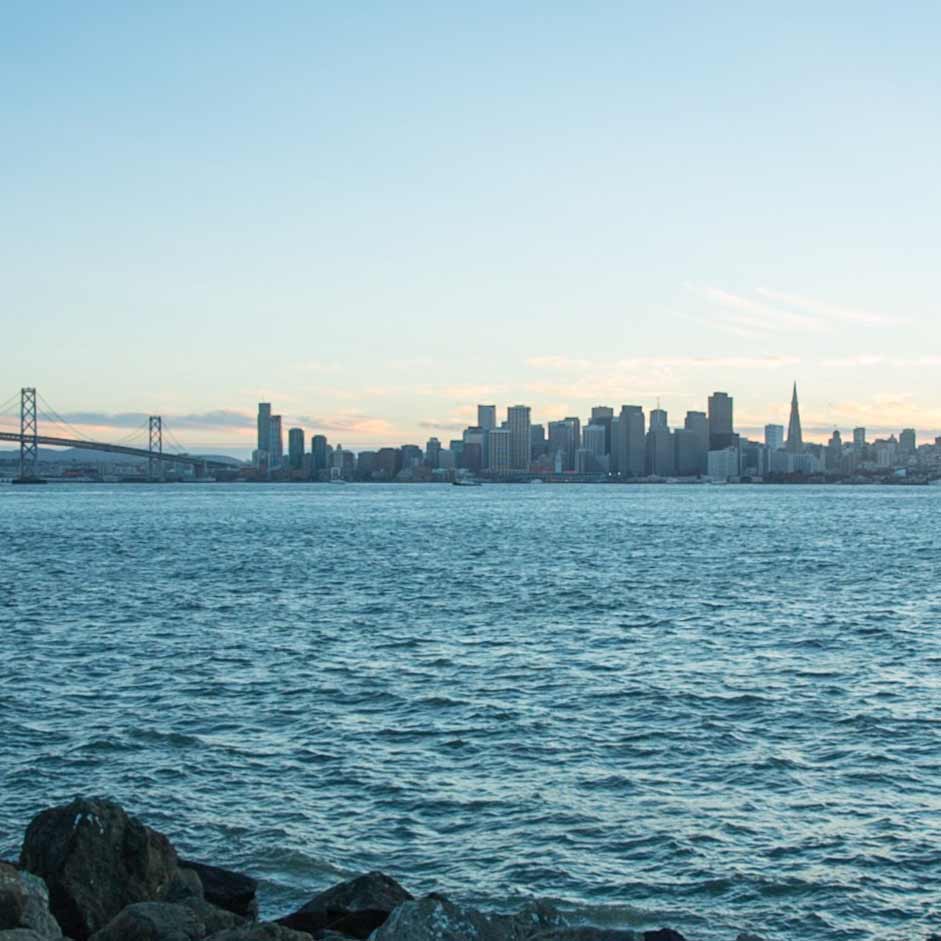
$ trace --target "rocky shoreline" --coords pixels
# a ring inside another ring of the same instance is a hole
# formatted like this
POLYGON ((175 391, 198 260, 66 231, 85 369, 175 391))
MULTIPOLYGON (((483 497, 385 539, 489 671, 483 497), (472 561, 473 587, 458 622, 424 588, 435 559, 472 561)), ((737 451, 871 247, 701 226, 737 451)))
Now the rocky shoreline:
MULTIPOLYGON (((272 921, 258 921, 257 883, 251 877, 199 862, 179 858, 169 838, 137 821, 112 800, 82 799, 38 813, 26 829, 19 861, 0 864, 0 941, 296 941, 505 941, 688 941, 670 927, 641 932, 570 923, 564 912, 545 902, 532 901, 513 914, 488 913, 465 907, 435 892, 417 899, 391 876, 373 871, 319 893, 298 910, 272 921)), ((736 941, 763 941, 756 935, 741 933, 736 941)))

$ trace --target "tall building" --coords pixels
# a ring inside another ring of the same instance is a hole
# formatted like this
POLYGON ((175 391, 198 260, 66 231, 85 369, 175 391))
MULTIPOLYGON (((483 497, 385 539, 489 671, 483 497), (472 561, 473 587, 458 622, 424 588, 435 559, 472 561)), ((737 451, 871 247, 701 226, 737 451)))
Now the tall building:
POLYGON ((908 428, 902 430, 899 437, 899 451, 908 455, 915 453, 917 446, 916 433, 914 429, 908 428))
POLYGON ((842 438, 839 430, 834 430, 827 446, 825 458, 826 466, 828 470, 839 471, 841 466, 842 454, 842 438))
POLYGON ((318 479, 321 472, 325 472, 328 468, 327 438, 323 434, 312 435, 311 444, 311 475, 314 480, 318 479))
POLYGON ((707 449, 696 432, 687 428, 678 429, 673 433, 675 473, 682 477, 691 477, 705 474, 707 449))
POLYGON ((288 430, 288 462, 289 466, 292 471, 299 471, 303 469, 305 449, 305 441, 303 429, 295 427, 288 430))
POLYGON ((527 471, 529 467, 531 445, 530 441, 531 411, 529 406, 521 405, 508 407, 507 414, 507 422, 510 433, 510 449, 511 467, 515 470, 527 471))
POLYGON ((675 444, 672 433, 664 421, 658 419, 658 424, 651 427, 647 434, 647 470, 649 474, 660 477, 672 477, 676 473, 675 450, 675 444))
POLYGON ((802 433, 797 390, 795 381, 793 388, 791 407, 786 445, 787 451, 791 453, 799 453, 803 451, 803 446, 802 433))
POLYGON ((733 399, 726 392, 715 392, 708 399, 708 418, 710 438, 709 446, 710 450, 719 450, 738 445, 737 437, 734 433, 733 412, 733 399))
POLYGON ((436 469, 439 467, 440 455, 442 448, 440 441, 437 437, 430 437, 426 443, 425 456, 425 465, 431 469, 436 469))
POLYGON ((600 424, 591 423, 584 429, 583 436, 583 448, 591 453, 597 458, 603 458, 606 454, 606 440, 608 431, 600 424))
POLYGON ((513 458, 513 431, 509 428, 495 428, 490 432, 491 456, 491 470, 497 473, 506 473, 514 469, 513 458))
POLYGON ((282 415, 271 415, 269 423, 269 446, 268 450, 269 464, 270 469, 280 468, 283 462, 282 415))
POLYGON ((530 426, 531 460, 535 461, 541 456, 547 453, 547 444, 545 430, 545 426, 541 424, 533 424, 530 426))
POLYGON ((866 447, 866 427, 856 427, 853 431, 853 444, 858 450, 866 447))
POLYGON ((783 425, 775 424, 767 424, 764 429, 764 442, 767 447, 773 450, 778 450, 784 446, 784 429, 783 425))
POLYGON ((684 443, 684 447, 694 448, 697 456, 697 469, 693 471, 687 471, 686 475, 693 473, 700 475, 706 474, 707 468, 707 458, 710 440, 708 419, 705 412, 697 411, 688 411, 685 418, 684 430, 691 432, 695 437, 695 445, 684 443))
POLYGON ((257 426, 257 442, 256 465, 267 467, 270 445, 271 403, 258 403, 257 426))
POLYGON ((605 454, 610 454, 612 446, 612 437, 611 428, 614 417, 614 411, 611 407, 603 406, 594 406, 591 411, 590 424, 601 426, 605 429, 605 454))
POLYGON ((646 468, 645 416, 642 407, 634 405, 623 405, 617 420, 617 436, 612 442, 612 454, 616 455, 616 466, 618 475, 623 478, 637 478, 645 476, 646 468))
POLYGON ((491 430, 497 427, 496 410, 496 405, 477 405, 478 427, 487 431, 491 430))
POLYGON ((658 407, 650 412, 649 431, 668 430, 668 415, 667 411, 658 407))

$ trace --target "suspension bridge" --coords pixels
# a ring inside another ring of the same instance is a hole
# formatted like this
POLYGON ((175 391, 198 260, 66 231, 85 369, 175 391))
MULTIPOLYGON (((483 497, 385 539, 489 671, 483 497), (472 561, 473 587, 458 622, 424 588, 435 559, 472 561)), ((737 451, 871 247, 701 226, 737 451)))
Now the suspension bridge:
MULTIPOLYGON (((209 470, 233 469, 230 464, 187 454, 159 415, 148 416, 146 421, 116 442, 97 441, 84 434, 55 411, 34 387, 23 387, 19 393, 19 432, 0 431, 0 440, 19 444, 19 482, 38 481, 39 446, 46 446, 70 448, 118 454, 148 460, 148 480, 162 480, 167 465, 186 465, 194 467, 197 477, 204 477, 209 470), (164 434, 176 450, 164 451, 164 434), (137 445, 135 440, 143 436, 146 447, 137 445), (47 422, 53 432, 66 432, 47 434, 45 428, 47 422), (45 423, 40 434, 40 418, 45 423)), ((16 403, 17 395, 0 404, 0 415, 4 414, 16 403)))

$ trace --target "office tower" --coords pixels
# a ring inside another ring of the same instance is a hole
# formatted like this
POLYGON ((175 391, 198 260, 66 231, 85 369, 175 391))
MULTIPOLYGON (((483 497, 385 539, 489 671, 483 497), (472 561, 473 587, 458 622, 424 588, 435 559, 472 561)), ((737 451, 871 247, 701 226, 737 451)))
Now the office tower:
POLYGON ((460 465, 476 473, 487 467, 488 450, 487 445, 490 433, 479 426, 470 426, 463 433, 463 459, 460 465))
POLYGON ((430 437, 426 444, 425 455, 425 465, 431 469, 438 469, 440 454, 442 449, 440 441, 435 437, 430 437))
POLYGON ((394 480, 402 468, 401 459, 401 453, 398 448, 388 447, 384 447, 379 449, 376 455, 376 469, 377 475, 386 480, 394 480))
POLYGON ((659 408, 652 410, 650 418, 650 427, 646 437, 646 462, 648 474, 663 477, 673 476, 676 472, 675 467, 675 444, 668 425, 667 412, 659 408))
POLYGON ((455 468, 462 466, 462 459, 464 443, 462 439, 452 439, 449 443, 449 450, 451 453, 455 468))
POLYGON ((802 431, 799 411, 798 396, 795 382, 793 388, 791 407, 786 446, 787 451, 791 453, 799 453, 803 451, 802 431))
POLYGON ((439 452, 438 459, 438 466, 439 470, 452 471, 455 467, 454 455, 450 449, 443 449, 439 452))
POLYGON ((720 450, 738 444, 737 437, 734 433, 733 422, 733 400, 726 392, 715 392, 708 398, 709 450, 720 450))
POLYGON ((571 425, 575 451, 581 448, 581 420, 577 417, 569 416, 564 419, 564 420, 571 425))
POLYGON ((321 472, 326 471, 328 467, 327 442, 327 438, 321 434, 317 434, 311 437, 311 470, 313 479, 317 480, 321 472))
POLYGON ((832 435, 827 445, 825 461, 828 470, 838 471, 840 469, 842 456, 842 439, 839 430, 834 430, 832 435))
POLYGON ((605 429, 605 454, 611 454, 612 444, 612 437, 611 428, 614 417, 614 411, 611 407, 603 406, 594 406, 591 411, 590 424, 599 425, 605 429))
POLYGON ((698 411, 688 411, 685 418, 684 429, 694 434, 695 444, 688 444, 683 446, 694 448, 697 456, 697 468, 694 473, 704 475, 707 470, 707 458, 710 440, 708 419, 705 412, 698 411))
POLYGON ((698 476, 704 472, 703 461, 703 456, 706 452, 701 446, 700 438, 694 431, 684 428, 676 430, 673 434, 675 472, 678 476, 687 477, 698 476))
MULTIPOLYGON (((490 442, 491 470, 497 473, 506 473, 514 469, 513 459, 514 453, 513 449, 514 435, 512 428, 495 428, 490 433, 490 442)), ((511 416, 510 422, 514 421, 511 416)))
POLYGON ((300 428, 295 427, 288 430, 288 462, 289 466, 292 471, 299 471, 303 468, 305 448, 304 431, 300 428))
POLYGON ((901 453, 908 455, 915 453, 917 445, 916 437, 916 433, 914 429, 908 428, 901 431, 899 438, 899 449, 901 453))
POLYGON ((853 429, 853 443, 854 447, 860 449, 865 448, 866 444, 866 431, 865 427, 858 427, 853 429))
POLYGON ((486 431, 492 430, 497 427, 496 410, 496 405, 477 405, 478 427, 486 431))
POLYGON ((624 479, 645 476, 646 462, 645 417, 642 407, 634 405, 623 405, 617 420, 617 436, 612 442, 613 452, 616 456, 617 473, 624 479))
POLYGON ((784 446, 784 426, 776 424, 767 424, 764 429, 764 441, 767 447, 773 450, 778 450, 784 446))
POLYGON ((403 469, 412 470, 422 465, 424 456, 420 447, 416 445, 407 444, 401 446, 400 452, 401 454, 401 465, 403 469))
POLYGON ((361 451, 356 456, 355 479, 362 481, 366 481, 371 480, 376 468, 376 452, 372 451, 361 451))
POLYGON ((548 438, 549 454, 557 464, 560 472, 571 471, 575 469, 575 456, 578 449, 578 429, 577 420, 567 418, 563 420, 550 422, 548 426, 549 430, 548 438))
POLYGON ((652 431, 668 429, 668 416, 667 411, 658 407, 650 412, 649 430, 652 431))
POLYGON ((530 463, 530 406, 517 405, 507 408, 507 422, 510 433, 510 451, 511 467, 515 470, 527 471, 530 463))
POLYGON ((582 438, 583 450, 587 450, 599 459, 604 457, 606 453, 606 446, 607 430, 603 425, 591 423, 584 430, 582 438))
POLYGON ((268 454, 270 446, 271 403, 258 403, 257 424, 257 443, 256 462, 257 466, 268 465, 268 454))
POLYGON ((272 469, 280 468, 283 462, 282 415, 272 415, 269 422, 269 468, 272 469))
POLYGON ((544 424, 533 424, 530 426, 531 460, 535 461, 541 456, 547 453, 547 442, 544 424))

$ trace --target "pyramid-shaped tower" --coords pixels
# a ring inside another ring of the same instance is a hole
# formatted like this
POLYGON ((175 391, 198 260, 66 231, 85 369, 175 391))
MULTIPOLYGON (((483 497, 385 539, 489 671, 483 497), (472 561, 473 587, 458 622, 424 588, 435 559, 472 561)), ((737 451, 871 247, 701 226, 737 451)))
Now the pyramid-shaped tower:
POLYGON ((795 380, 793 388, 791 407, 786 446, 786 450, 793 453, 800 453, 803 449, 802 433, 799 409, 797 389, 795 380))

